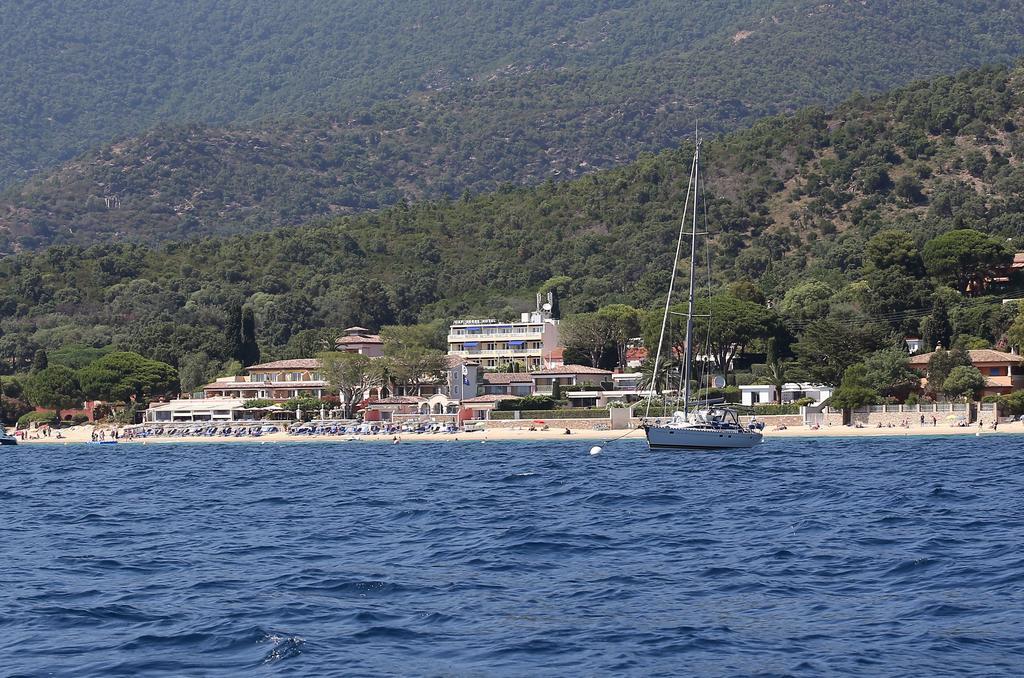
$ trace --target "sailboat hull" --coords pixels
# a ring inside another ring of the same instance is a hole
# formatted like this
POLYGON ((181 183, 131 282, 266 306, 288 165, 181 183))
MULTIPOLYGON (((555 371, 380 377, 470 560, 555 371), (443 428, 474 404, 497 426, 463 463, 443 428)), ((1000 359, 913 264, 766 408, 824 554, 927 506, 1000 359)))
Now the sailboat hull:
POLYGON ((762 433, 752 431, 729 429, 696 428, 676 426, 646 426, 645 431, 650 449, 677 450, 687 450, 738 449, 754 447, 763 441, 762 433))

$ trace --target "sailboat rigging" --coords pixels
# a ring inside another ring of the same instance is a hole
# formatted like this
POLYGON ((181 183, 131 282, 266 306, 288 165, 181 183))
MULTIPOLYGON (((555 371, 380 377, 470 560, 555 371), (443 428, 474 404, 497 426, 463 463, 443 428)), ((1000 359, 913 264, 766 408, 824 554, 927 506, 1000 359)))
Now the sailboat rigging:
POLYGON ((659 421, 651 424, 649 416, 652 397, 648 397, 643 425, 650 449, 719 449, 752 447, 762 442, 762 434, 742 425, 735 410, 724 406, 697 403, 691 409, 690 386, 692 375, 695 306, 697 237, 707 233, 706 205, 704 212, 704 233, 698 231, 698 205, 701 195, 699 191, 701 139, 696 138, 688 186, 678 237, 655 360, 652 384, 652 391, 657 388, 660 361, 662 360, 665 338, 678 271, 682 245, 684 237, 690 236, 690 260, 687 304, 686 323, 683 366, 681 370, 682 392, 682 411, 676 411, 666 423, 659 421), (688 212, 690 217, 690 231, 686 232, 688 212))

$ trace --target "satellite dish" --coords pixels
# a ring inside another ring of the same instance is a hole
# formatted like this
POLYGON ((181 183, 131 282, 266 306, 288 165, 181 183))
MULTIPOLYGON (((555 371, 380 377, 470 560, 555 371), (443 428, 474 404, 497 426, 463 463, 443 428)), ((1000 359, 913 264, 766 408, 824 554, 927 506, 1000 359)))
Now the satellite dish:
POLYGON ((552 303, 544 303, 542 307, 543 311, 551 311, 552 307, 552 303))
POLYGON ((724 388, 726 385, 726 381, 724 377, 720 375, 716 375, 713 381, 714 388, 724 388))

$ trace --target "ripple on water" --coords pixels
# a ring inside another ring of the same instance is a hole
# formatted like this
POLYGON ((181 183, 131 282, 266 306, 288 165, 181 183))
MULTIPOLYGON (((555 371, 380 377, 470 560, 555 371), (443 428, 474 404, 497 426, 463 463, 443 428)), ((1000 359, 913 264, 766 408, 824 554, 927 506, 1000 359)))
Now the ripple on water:
POLYGON ((1020 627, 1024 532, 1020 444, 1014 437, 967 439, 769 440, 758 451, 717 454, 650 453, 637 441, 610 443, 598 458, 580 441, 504 443, 406 441, 400 446, 358 443, 259 445, 160 445, 99 451, 83 445, 5 449, 5 472, 0 478, 0 629, 5 639, 5 675, 137 676, 288 674, 295 675, 952 675, 1017 675, 1024 645, 1020 627))

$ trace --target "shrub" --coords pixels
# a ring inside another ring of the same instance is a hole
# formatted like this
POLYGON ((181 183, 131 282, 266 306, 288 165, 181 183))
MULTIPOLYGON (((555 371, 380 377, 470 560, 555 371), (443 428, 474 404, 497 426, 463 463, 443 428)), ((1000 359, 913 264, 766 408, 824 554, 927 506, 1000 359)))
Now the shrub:
POLYGON ((243 407, 248 409, 265 408, 269 407, 274 404, 274 401, 267 399, 251 399, 243 402, 243 407))
POLYGON ((1015 391, 1006 395, 990 395, 982 398, 982 402, 990 403, 996 402, 1001 413, 1009 415, 1018 416, 1024 413, 1024 391, 1015 391))
POLYGON ((75 425, 81 425, 87 423, 89 420, 88 416, 83 414, 76 414, 71 417, 71 422, 75 425))
POLYGON ((17 424, 19 428, 28 426, 32 423, 47 423, 52 424, 57 421, 55 412, 51 411, 33 411, 23 415, 18 419, 17 424))
POLYGON ((284 410, 294 412, 297 408, 305 412, 310 411, 317 411, 323 406, 327 406, 320 399, 309 397, 301 397, 291 399, 281 404, 281 406, 284 410))
POLYGON ((788 403, 786 404, 760 404, 752 406, 754 415, 782 415, 799 414, 799 406, 794 403, 788 403))
POLYGON ((833 409, 853 409, 878 403, 879 398, 878 393, 866 387, 858 386, 840 386, 827 401, 827 405, 833 409))
POLYGON ((554 410, 557 401, 549 396, 525 396, 521 398, 504 400, 497 403, 496 409, 501 411, 520 410, 554 410))

